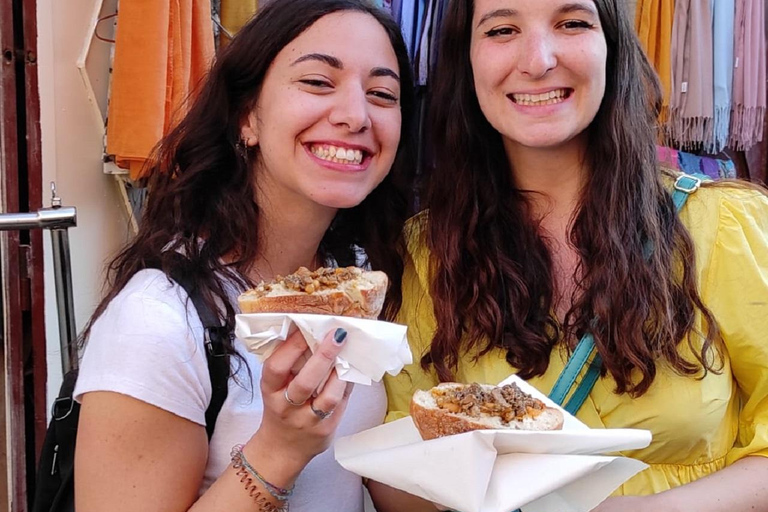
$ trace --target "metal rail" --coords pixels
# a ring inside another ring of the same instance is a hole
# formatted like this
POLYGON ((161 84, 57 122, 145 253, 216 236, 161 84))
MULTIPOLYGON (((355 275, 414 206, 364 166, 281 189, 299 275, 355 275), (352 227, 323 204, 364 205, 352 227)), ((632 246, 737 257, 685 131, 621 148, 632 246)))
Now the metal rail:
POLYGON ((77 336, 76 332, 68 228, 77 226, 76 207, 61 207, 61 200, 56 194, 55 184, 51 183, 52 196, 51 201, 51 207, 41 209, 36 212, 26 213, 0 213, 0 231, 5 231, 39 229, 47 229, 51 231, 56 296, 62 361, 62 372, 66 373, 77 366, 78 360, 76 340, 77 336))

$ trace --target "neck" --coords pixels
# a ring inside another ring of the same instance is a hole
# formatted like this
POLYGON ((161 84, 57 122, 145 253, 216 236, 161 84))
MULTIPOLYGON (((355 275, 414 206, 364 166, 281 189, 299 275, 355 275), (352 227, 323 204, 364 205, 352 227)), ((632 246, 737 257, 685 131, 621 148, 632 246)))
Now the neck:
POLYGON ((578 204, 587 176, 587 169, 585 159, 585 144, 575 140, 559 148, 532 148, 515 145, 505 141, 505 148, 516 188, 530 192, 529 198, 534 218, 541 220, 543 227, 553 224, 560 227, 554 231, 561 231, 571 218, 578 204))
POLYGON ((260 211, 258 231, 259 235, 259 249, 257 259, 252 266, 251 277, 255 282, 272 280, 278 275, 285 275, 295 272, 299 267, 304 266, 312 270, 324 264, 318 254, 319 246, 338 209, 321 206, 311 201, 292 201, 285 197, 279 197, 261 189, 256 193, 260 211))

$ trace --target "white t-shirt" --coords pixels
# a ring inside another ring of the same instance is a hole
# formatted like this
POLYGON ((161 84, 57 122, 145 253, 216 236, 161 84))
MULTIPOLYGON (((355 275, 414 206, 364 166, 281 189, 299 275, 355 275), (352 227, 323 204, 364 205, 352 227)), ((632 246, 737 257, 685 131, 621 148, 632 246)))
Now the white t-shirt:
MULTIPOLYGON (((184 289, 172 282, 160 270, 144 270, 137 273, 111 302, 93 326, 82 361, 75 391, 76 401, 90 391, 109 391, 124 394, 153 405, 204 426, 205 415, 211 396, 211 386, 204 349, 202 324, 184 289)), ((248 379, 248 372, 243 366, 237 373, 239 384, 230 377, 228 395, 219 415, 209 449, 209 458, 199 492, 203 493, 229 465, 231 446, 247 442, 260 425, 263 407, 260 391, 261 363, 236 340, 236 349, 244 358, 251 370, 252 380, 248 379)), ((290 506, 292 512, 363 512, 363 491, 361 478, 345 470, 334 460, 332 447, 313 459, 298 478, 290 506)), ((349 435, 382 424, 386 410, 386 396, 382 383, 375 383, 371 386, 356 385, 337 431, 338 436, 349 435)), ((232 357, 233 368, 239 363, 232 357)))

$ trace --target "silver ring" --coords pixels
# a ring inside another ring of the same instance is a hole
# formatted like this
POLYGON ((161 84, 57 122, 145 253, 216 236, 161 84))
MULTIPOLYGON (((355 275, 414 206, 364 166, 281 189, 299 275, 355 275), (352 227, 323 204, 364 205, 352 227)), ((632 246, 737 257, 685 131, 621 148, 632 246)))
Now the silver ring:
POLYGON ((306 401, 306 400, 303 401, 299 403, 292 400, 289 396, 287 387, 286 386, 284 393, 284 397, 287 402, 291 405, 297 407, 299 407, 303 405, 306 401))
POLYGON ((327 418, 333 414, 334 410, 328 411, 328 412, 317 409, 314 407, 313 403, 310 403, 310 407, 313 413, 317 416, 322 420, 326 419, 327 418))

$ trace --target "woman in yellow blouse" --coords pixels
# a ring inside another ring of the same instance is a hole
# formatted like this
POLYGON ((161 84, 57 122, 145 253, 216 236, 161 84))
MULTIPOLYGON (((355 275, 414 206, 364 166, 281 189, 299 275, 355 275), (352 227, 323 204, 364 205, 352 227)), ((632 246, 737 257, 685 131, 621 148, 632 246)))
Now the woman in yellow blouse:
MULTIPOLYGON (((624 453, 651 465, 595 509, 599 511, 768 511, 768 199, 763 190, 744 184, 706 184, 692 194, 678 215, 669 194, 674 181, 660 174, 655 155, 656 119, 660 97, 658 81, 641 50, 621 2, 607 0, 453 0, 447 9, 434 84, 433 127, 434 171, 427 181, 426 212, 412 220, 407 233, 408 247, 400 321, 407 324, 416 363, 403 374, 388 381, 390 420, 406 415, 412 392, 445 381, 496 383, 515 372, 548 394, 581 336, 590 331, 601 360, 601 376, 576 416, 592 428, 643 428, 654 433, 649 448, 624 453)), ((432 505, 402 494, 400 505, 378 510, 435 510, 432 505)), ((373 498, 398 494, 379 484, 371 484, 373 498)))

